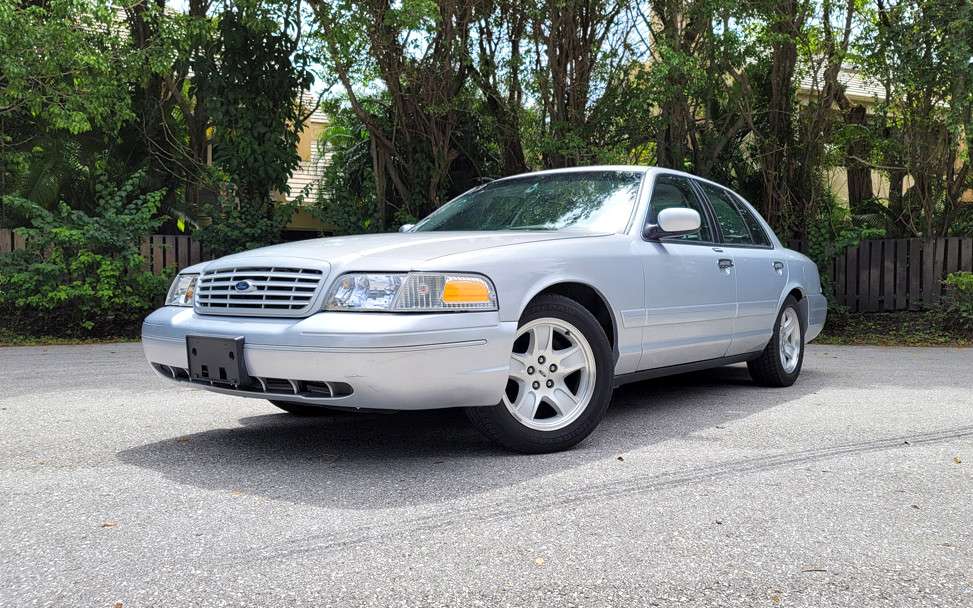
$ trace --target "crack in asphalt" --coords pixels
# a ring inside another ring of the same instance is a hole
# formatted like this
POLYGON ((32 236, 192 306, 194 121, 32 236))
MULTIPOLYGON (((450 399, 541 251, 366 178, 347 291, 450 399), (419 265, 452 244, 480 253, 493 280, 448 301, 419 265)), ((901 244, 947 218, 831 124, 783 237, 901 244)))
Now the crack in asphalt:
POLYGON ((973 425, 947 430, 920 433, 737 460, 705 466, 686 471, 641 475, 595 484, 554 497, 546 497, 541 493, 528 493, 513 500, 506 500, 488 508, 478 505, 468 508, 423 516, 387 524, 360 526, 346 532, 329 533, 248 550, 244 559, 218 560, 220 564, 230 565, 285 558, 346 548, 417 532, 438 531, 442 529, 468 525, 471 521, 479 523, 492 523, 524 516, 543 514, 551 509, 598 500, 609 499, 696 483, 723 477, 741 475, 810 462, 851 455, 940 443, 956 439, 973 438, 973 425))

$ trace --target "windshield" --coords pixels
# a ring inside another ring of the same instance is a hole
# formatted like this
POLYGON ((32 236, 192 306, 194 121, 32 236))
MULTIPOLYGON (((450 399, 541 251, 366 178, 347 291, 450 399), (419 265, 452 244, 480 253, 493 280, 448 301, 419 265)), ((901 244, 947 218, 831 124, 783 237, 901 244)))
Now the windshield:
POLYGON ((460 196, 442 207, 417 224, 413 231, 558 230, 570 228, 604 232, 615 232, 625 229, 634 207, 642 173, 637 171, 583 171, 531 175, 497 181, 460 196))

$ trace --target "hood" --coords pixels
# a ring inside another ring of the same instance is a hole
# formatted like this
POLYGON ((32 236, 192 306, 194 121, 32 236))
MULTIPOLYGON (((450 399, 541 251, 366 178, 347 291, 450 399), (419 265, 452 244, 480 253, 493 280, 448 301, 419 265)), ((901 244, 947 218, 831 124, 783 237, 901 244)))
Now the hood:
POLYGON ((325 263, 343 270, 362 270, 387 271, 420 269, 425 264, 446 256, 526 243, 592 236, 599 236, 590 232, 562 231, 555 232, 491 231, 487 232, 426 232, 375 234, 313 239, 271 246, 227 256, 210 263, 214 265, 268 263, 273 259, 279 264, 283 260, 306 260, 316 266, 325 263))

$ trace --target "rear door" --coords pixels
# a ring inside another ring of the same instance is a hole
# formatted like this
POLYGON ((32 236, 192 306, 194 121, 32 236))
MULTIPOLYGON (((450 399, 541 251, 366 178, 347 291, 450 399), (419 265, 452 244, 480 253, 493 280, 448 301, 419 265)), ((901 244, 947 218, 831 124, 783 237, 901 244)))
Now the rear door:
POLYGON ((638 319, 627 319, 626 322, 640 322, 643 326, 641 370, 722 357, 730 344, 736 312, 736 288, 731 255, 718 245, 714 222, 688 177, 669 174, 656 175, 646 223, 655 223, 655 218, 661 210, 671 207, 687 207, 699 211, 702 221, 701 230, 696 234, 664 238, 658 241, 638 241, 636 245, 643 267, 646 307, 638 319))
POLYGON ((771 240, 748 206, 728 189, 697 180, 697 185, 707 199, 719 230, 721 243, 726 251, 732 253, 736 277, 737 313, 732 341, 727 352, 727 356, 759 351, 763 349, 771 336, 778 311, 779 298, 786 284, 788 271, 785 260, 773 246, 771 240))

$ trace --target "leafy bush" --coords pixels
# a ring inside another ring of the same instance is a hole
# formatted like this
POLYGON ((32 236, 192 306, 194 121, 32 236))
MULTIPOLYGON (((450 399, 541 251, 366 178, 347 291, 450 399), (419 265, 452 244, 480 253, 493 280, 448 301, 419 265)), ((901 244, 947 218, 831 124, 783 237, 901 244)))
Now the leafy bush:
MULTIPOLYGON (((822 286, 825 294, 833 294, 833 277, 829 275, 833 259, 850 246, 857 246, 862 240, 884 238, 885 230, 875 226, 859 217, 852 216, 850 212, 834 195, 830 190, 826 190, 815 220, 808 227, 808 240, 805 244, 805 252, 816 264, 821 274, 822 286)), ((828 298, 829 314, 838 314, 846 312, 843 306, 836 303, 833 298, 828 298)))
POLYGON ((140 250, 141 237, 155 232, 162 220, 153 218, 163 193, 137 194, 143 175, 137 172, 118 187, 101 177, 96 185, 96 212, 91 215, 62 203, 52 212, 27 199, 9 196, 3 201, 30 218, 31 226, 16 229, 26 240, 26 248, 0 256, 0 311, 6 323, 23 333, 76 337, 135 335, 141 320, 149 310, 160 304, 171 277, 157 276, 145 270, 140 250))
POLYGON ((956 327, 967 330, 973 330, 973 272, 957 272, 949 274, 945 282, 947 288, 944 300, 944 305, 950 324, 956 327))
POLYGON ((377 231, 381 225, 377 201, 371 151, 371 141, 367 130, 355 116, 345 108, 329 107, 330 124, 315 143, 323 153, 329 155, 329 160, 324 166, 316 197, 308 211, 325 225, 335 235, 357 234, 377 231))
POLYGON ((192 233, 209 255, 216 257, 274 244, 280 242, 281 232, 290 220, 298 206, 297 202, 285 203, 268 199, 258 203, 255 199, 239 199, 233 194, 234 190, 230 184, 226 184, 218 198, 211 202, 204 202, 200 204, 201 213, 209 220, 192 233))

